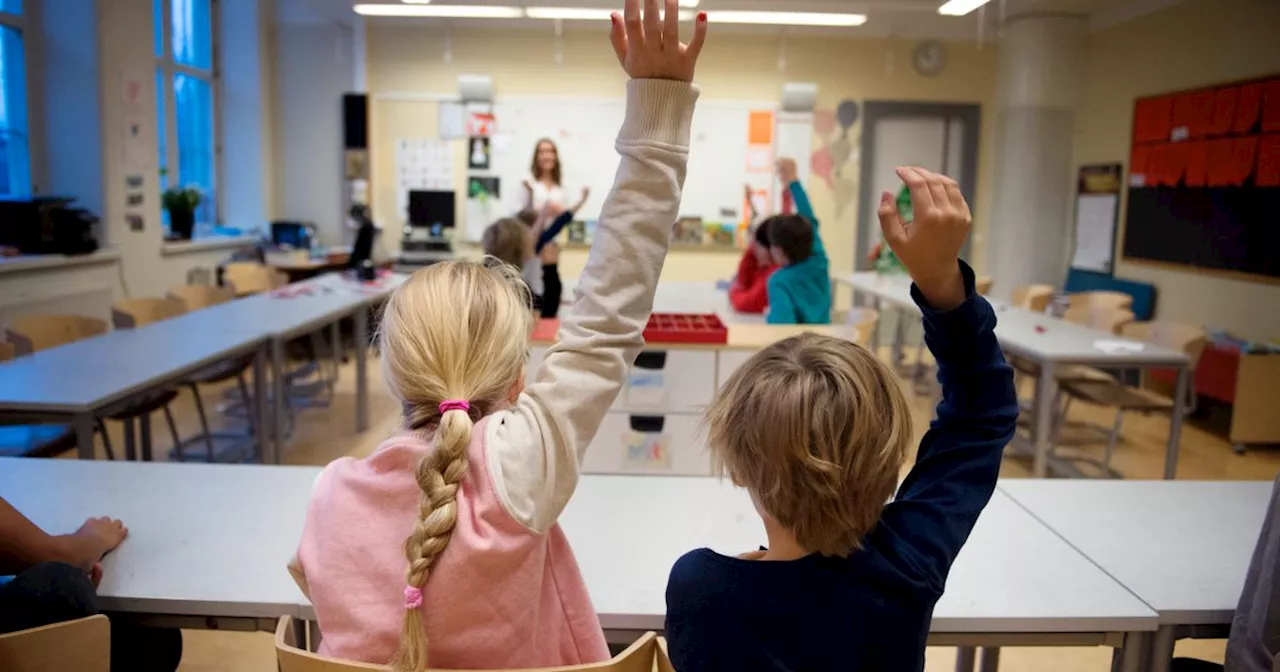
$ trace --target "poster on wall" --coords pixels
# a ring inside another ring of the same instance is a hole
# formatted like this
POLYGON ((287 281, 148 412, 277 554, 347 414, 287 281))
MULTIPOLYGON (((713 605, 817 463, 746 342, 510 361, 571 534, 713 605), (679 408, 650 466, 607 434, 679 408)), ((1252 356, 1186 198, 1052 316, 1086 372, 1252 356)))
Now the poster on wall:
POLYGON ((1113 272, 1115 230, 1117 224, 1119 197, 1122 186, 1122 165, 1117 164, 1086 165, 1079 168, 1075 220, 1075 250, 1071 267, 1077 269, 1109 274, 1113 272))
POLYGON ((431 139, 401 139, 396 142, 396 179, 397 213, 399 217, 407 217, 408 199, 408 192, 414 190, 453 191, 453 152, 448 142, 431 139))
POLYGON ((488 171, 490 167, 490 137, 471 137, 469 141, 468 160, 468 168, 471 170, 488 171))

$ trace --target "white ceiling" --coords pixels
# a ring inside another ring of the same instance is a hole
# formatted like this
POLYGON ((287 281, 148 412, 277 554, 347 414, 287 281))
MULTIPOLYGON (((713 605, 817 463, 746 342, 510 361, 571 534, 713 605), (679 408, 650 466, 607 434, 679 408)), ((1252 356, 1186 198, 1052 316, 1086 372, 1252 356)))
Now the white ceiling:
MULTIPOLYGON (((1049 12, 1088 15, 1094 27, 1105 27, 1126 21, 1175 4, 1181 0, 993 0, 985 9, 985 23, 977 12, 964 17, 941 16, 935 11, 944 0, 787 0, 786 9, 791 11, 857 12, 868 14, 868 23, 856 28, 788 29, 797 32, 834 32, 869 37, 892 36, 905 39, 977 40, 980 32, 985 39, 994 39, 1001 15, 1049 12)), ((348 24, 355 16, 351 9, 356 0, 277 0, 278 20, 283 23, 339 22, 348 24)), ((615 8, 621 6, 621 0, 434 0, 435 4, 558 6, 615 8)), ((699 9, 779 10, 779 0, 700 0, 699 9)), ((452 24, 538 29, 547 26, 547 21, 458 21, 452 24)), ((430 24, 440 20, 377 18, 370 21, 430 24)), ((777 31, 772 27, 735 27, 736 30, 777 31)), ((565 22, 567 30, 587 26, 583 23, 565 22)), ((398 0, 359 0, 365 2, 398 4, 398 0)))

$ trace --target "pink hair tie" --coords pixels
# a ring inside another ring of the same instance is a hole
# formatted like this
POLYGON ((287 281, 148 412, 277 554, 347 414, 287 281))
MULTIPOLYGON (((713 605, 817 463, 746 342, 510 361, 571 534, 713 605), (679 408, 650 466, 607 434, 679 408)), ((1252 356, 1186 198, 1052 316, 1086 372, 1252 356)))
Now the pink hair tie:
POLYGON ((423 593, 421 588, 407 585, 404 589, 404 609, 409 610, 416 609, 422 606, 423 602, 423 593))
POLYGON ((470 404, 464 400, 445 400, 440 403, 438 408, 441 414, 454 410, 459 410, 470 413, 471 408, 470 404))

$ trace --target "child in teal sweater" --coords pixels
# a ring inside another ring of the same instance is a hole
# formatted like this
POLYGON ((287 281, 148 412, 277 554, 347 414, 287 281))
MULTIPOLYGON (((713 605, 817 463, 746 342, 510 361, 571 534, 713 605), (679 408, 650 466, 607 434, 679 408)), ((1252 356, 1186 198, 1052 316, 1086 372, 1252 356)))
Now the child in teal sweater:
POLYGON ((830 324, 831 288, 829 274, 829 261, 818 230, 819 225, 803 187, 797 178, 797 168, 793 159, 781 159, 778 163, 779 178, 789 189, 799 215, 781 215, 770 218, 766 223, 772 256, 780 267, 768 280, 769 307, 767 321, 771 324, 830 324))

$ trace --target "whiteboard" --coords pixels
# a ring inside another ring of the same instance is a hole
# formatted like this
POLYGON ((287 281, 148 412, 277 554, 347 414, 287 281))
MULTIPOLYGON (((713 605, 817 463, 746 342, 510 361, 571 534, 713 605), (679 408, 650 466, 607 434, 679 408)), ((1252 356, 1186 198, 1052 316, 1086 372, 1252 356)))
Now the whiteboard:
MULTIPOLYGON (((521 181, 529 177, 534 150, 540 138, 549 138, 557 143, 563 167, 562 183, 568 202, 576 202, 583 187, 591 188, 590 198, 577 217, 584 220, 595 220, 613 183, 620 160, 614 145, 625 114, 625 102, 620 99, 499 100, 494 106, 498 131, 492 143, 491 172, 502 180, 503 201, 512 212, 518 210, 523 198, 521 181)), ((700 216, 707 222, 737 222, 743 206, 743 185, 748 182, 746 153, 750 110, 775 110, 777 102, 730 102, 703 101, 698 104, 692 124, 688 170, 680 212, 682 216, 700 216), (730 217, 722 216, 722 209, 735 213, 730 217)))

